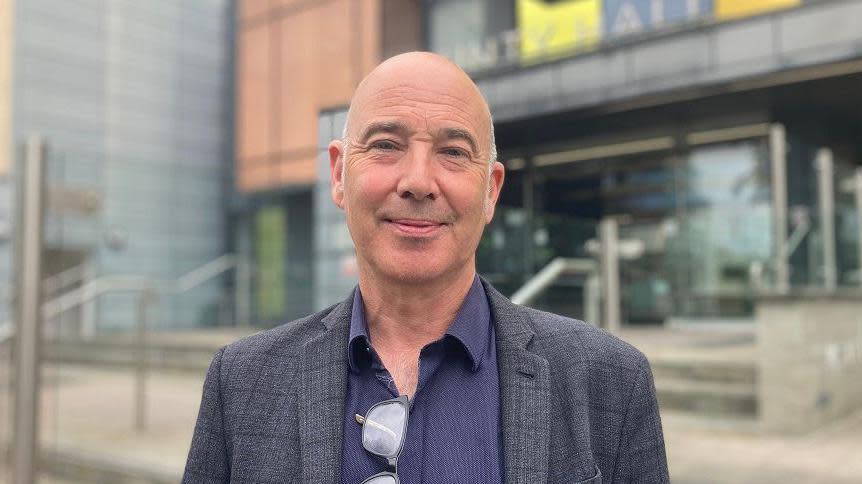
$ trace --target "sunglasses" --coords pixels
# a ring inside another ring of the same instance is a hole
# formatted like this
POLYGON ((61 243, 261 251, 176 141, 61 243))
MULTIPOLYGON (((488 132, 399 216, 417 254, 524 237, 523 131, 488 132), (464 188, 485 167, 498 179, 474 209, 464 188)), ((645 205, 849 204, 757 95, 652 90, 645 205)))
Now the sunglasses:
POLYGON ((402 450, 407 428, 409 409, 409 399, 405 394, 396 398, 377 403, 370 408, 364 418, 356 413, 356 419, 362 426, 362 444, 366 451, 374 455, 385 458, 389 467, 388 471, 379 473, 364 480, 361 484, 400 484, 397 474, 397 460, 402 450))

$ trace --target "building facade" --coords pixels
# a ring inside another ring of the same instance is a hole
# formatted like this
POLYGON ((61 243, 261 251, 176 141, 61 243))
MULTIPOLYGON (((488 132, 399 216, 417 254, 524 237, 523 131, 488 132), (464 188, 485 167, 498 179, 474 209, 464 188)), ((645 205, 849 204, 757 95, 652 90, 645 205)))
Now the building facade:
MULTIPOLYGON (((47 193, 45 275, 53 282, 46 299, 70 292, 86 283, 108 276, 152 282, 159 293, 159 303, 150 323, 174 328, 216 324, 224 296, 225 280, 210 280, 182 291, 174 290, 176 279, 228 251, 225 194, 230 192, 232 137, 233 4, 229 1, 96 1, 0 1, 0 162, 1 228, 14 227, 15 186, 24 143, 31 135, 39 135, 46 145, 47 193)), ((92 301, 65 312, 48 325, 58 332, 88 332, 135 327, 140 290, 110 290, 92 301)), ((0 270, 7 287, 14 268, 11 248, 15 230, 0 230, 0 270)))
MULTIPOLYGON (((641 254, 620 262, 622 314, 628 323, 750 319, 756 285, 831 286, 859 284, 859 219, 851 188, 860 159, 861 104, 853 86, 860 82, 860 35, 848 19, 862 15, 862 3, 853 1, 715 1, 631 0, 513 1, 505 23, 491 19, 488 9, 501 10, 498 1, 431 2, 428 29, 429 48, 449 54, 472 72, 493 108, 502 158, 510 170, 500 216, 491 227, 482 271, 511 292, 556 256, 589 258, 588 244, 601 220, 612 218, 619 222, 619 238, 641 242, 641 254), (466 24, 456 29, 451 18, 461 19, 466 24)), ((550 290, 542 302, 564 311, 571 299, 550 290)))
MULTIPOLYGON (((317 172, 297 162, 296 173, 309 173, 301 183, 278 174, 282 161, 268 164, 269 190, 288 198, 299 192, 309 194, 302 204, 275 201, 286 216, 263 211, 245 219, 260 226, 242 231, 249 257, 258 264, 257 283, 248 289, 259 308, 276 299, 270 282, 280 280, 279 294, 311 290, 307 305, 292 311, 278 306, 265 319, 248 312, 257 321, 301 314, 339 300, 355 282, 355 264, 344 222, 329 200, 326 142, 339 135, 350 90, 367 69, 393 53, 418 48, 446 54, 471 74, 489 101, 494 116, 500 158, 508 170, 497 216, 480 244, 478 271, 510 295, 557 257, 597 260, 598 226, 611 220, 618 229, 618 242, 637 248, 619 259, 621 318, 628 323, 750 322, 755 292, 805 286, 830 288, 860 284, 860 214, 856 196, 862 152, 862 100, 857 88, 862 80, 862 35, 851 20, 862 17, 862 2, 855 0, 459 0, 433 0, 416 2, 294 2, 269 2, 270 11, 320 13, 326 8, 358 39, 377 31, 371 50, 318 33, 311 19, 301 24, 313 32, 295 41, 310 46, 324 38, 339 62, 313 54, 318 69, 348 69, 356 58, 351 48, 370 53, 366 63, 341 78, 340 97, 298 96, 314 85, 311 68, 281 69, 280 86, 294 76, 297 96, 279 94, 278 120, 259 125, 256 108, 240 95, 239 105, 250 114, 239 122, 237 136, 260 136, 280 125, 276 138, 285 144, 297 123, 318 130, 302 136, 310 144, 317 138, 317 172), (291 254, 291 241, 304 233, 303 252, 291 254), (303 275, 291 283, 291 264, 304 263, 303 275), (283 229, 268 230, 267 216, 277 218, 283 229), (292 109, 314 98, 315 108, 292 109), (278 253, 278 265, 268 262, 278 253)), ((581 317, 585 277, 564 277, 535 301, 538 306, 581 317)), ((253 199, 265 196, 254 182, 238 185, 253 199)), ((245 73, 257 71, 240 61, 240 94, 245 73)), ((242 147, 236 171, 246 173, 242 147)))

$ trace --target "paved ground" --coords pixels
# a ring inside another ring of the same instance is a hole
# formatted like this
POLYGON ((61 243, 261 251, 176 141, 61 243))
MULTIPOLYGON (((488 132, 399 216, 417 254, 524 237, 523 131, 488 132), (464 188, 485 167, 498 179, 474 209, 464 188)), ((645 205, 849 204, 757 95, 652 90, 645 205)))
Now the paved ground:
MULTIPOLYGON (((129 372, 68 365, 46 367, 43 378, 45 389, 42 405, 43 424, 41 431, 42 445, 47 449, 81 452, 112 461, 134 464, 162 472, 179 476, 185 459, 199 402, 202 376, 167 372, 152 375, 148 380, 148 429, 142 433, 134 430, 134 379, 129 372)), ((795 482, 818 483, 862 483, 862 411, 813 433, 795 437, 764 436, 742 428, 717 423, 713 425, 693 424, 681 415, 663 415, 672 480, 676 483, 749 483, 795 482)), ((0 361, 0 415, 5 417, 9 411, 9 396, 4 363, 0 361)), ((43 483, 67 484, 71 482, 44 475, 43 483)), ((9 438, 7 419, 0 426, 0 440, 9 438)), ((647 346, 655 335, 641 334, 633 336, 647 346)), ((0 483, 8 471, 0 461, 0 483)))
POLYGON ((853 415, 808 435, 793 437, 764 436, 750 433, 697 430, 689 428, 676 428, 666 425, 666 442, 672 482, 685 484, 706 483, 783 483, 787 482, 822 483, 862 483, 862 410, 853 415))

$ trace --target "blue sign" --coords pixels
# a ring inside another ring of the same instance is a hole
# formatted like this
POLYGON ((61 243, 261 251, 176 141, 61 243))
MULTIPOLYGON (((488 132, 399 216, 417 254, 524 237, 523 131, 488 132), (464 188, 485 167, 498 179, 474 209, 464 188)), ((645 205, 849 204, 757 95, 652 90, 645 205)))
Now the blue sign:
POLYGON ((712 16, 713 10, 713 0, 603 0, 603 31, 605 39, 660 29, 666 26, 712 16))

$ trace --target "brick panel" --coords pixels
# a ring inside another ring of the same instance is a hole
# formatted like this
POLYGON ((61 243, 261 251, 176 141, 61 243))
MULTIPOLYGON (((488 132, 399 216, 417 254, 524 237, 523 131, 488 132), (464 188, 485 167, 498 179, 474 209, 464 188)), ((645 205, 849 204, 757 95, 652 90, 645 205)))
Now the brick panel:
POLYGON ((270 44, 271 26, 265 24, 252 28, 243 30, 239 35, 239 51, 237 85, 238 101, 236 122, 237 136, 237 157, 241 159, 267 155, 272 149, 271 141, 272 135, 272 115, 271 106, 273 82, 271 76, 273 72, 271 65, 270 44))

